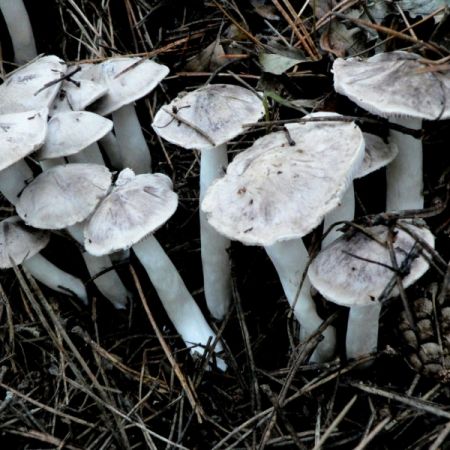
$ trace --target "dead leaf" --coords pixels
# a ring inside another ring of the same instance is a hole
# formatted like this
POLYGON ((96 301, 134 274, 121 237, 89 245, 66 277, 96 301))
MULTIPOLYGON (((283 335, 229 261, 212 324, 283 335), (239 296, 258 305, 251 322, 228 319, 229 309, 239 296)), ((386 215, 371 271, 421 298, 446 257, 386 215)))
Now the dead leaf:
POLYGON ((276 8, 272 5, 274 4, 269 3, 265 0, 250 0, 250 2, 253 7, 255 12, 262 17, 268 20, 280 20, 280 16, 276 14, 276 8))
POLYGON ((290 57, 278 54, 264 53, 260 53, 259 60, 263 68, 263 72, 268 72, 276 75, 280 75, 289 69, 297 64, 306 61, 304 60, 290 57))
POLYGON ((226 61, 224 49, 217 39, 190 60, 186 64, 184 69, 187 71, 197 72, 208 71, 213 71, 223 65, 226 61))
POLYGON ((359 28, 355 28, 347 29, 346 26, 339 22, 332 21, 329 26, 322 34, 320 38, 320 45, 322 49, 338 57, 350 56, 364 50, 363 34, 359 28))

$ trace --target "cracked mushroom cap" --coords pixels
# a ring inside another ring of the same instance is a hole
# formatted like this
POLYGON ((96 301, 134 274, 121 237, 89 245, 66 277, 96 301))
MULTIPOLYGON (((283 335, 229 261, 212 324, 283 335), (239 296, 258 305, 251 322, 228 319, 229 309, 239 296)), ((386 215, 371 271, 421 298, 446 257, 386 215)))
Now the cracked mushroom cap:
POLYGON ((398 147, 393 143, 386 144, 379 136, 368 133, 363 133, 365 141, 365 155, 361 166, 354 178, 361 178, 387 165, 394 160, 398 153, 398 147))
POLYGON ((50 107, 59 91, 61 84, 60 78, 66 73, 66 65, 63 60, 55 56, 43 56, 19 68, 8 75, 5 81, 0 87, 0 113, 8 113, 38 110, 50 107))
POLYGON ((359 106, 372 113, 384 117, 394 116, 412 117, 420 119, 435 120, 450 118, 450 76, 446 73, 426 71, 428 66, 421 62, 421 56, 403 51, 397 51, 388 53, 381 53, 367 59, 353 58, 343 59, 339 58, 335 60, 333 67, 335 91, 348 97, 359 106))
POLYGON ((208 222, 220 233, 230 238, 247 244, 268 246, 280 241, 303 237, 318 225, 326 214, 337 206, 361 163, 364 153, 364 140, 361 130, 353 123, 335 121, 336 115, 333 121, 310 122, 286 125, 290 137, 283 131, 271 133, 255 141, 251 147, 238 155, 228 167, 226 175, 212 184, 208 190, 202 203, 202 209, 206 214, 208 222))
POLYGON ((131 169, 124 169, 120 173, 112 191, 100 204, 84 229, 86 251, 97 256, 107 254, 130 247, 158 229, 171 217, 177 208, 178 200, 177 194, 172 190, 172 181, 164 174, 145 174, 135 175, 131 169))
POLYGON ((135 101, 151 92, 167 75, 170 72, 168 67, 150 60, 146 60, 136 57, 124 57, 120 58, 111 58, 95 66, 98 72, 98 79, 103 81, 109 91, 97 101, 92 107, 93 111, 102 115, 107 115, 120 108, 135 101))
POLYGON ((239 86, 224 84, 211 84, 186 94, 180 95, 168 105, 162 107, 155 116, 152 126, 155 132, 167 141, 186 149, 192 149, 201 150, 217 146, 225 143, 246 131, 243 124, 257 122, 264 115, 264 108, 262 100, 251 91, 239 86), (177 120, 172 114, 176 115, 181 121, 177 120))
POLYGON ((25 225, 18 216, 12 216, 0 222, 0 269, 10 268, 14 265, 18 265, 40 252, 48 243, 51 235, 46 231, 34 229, 25 225))
POLYGON ((36 155, 39 160, 48 159, 71 155, 79 152, 100 139, 112 130, 113 125, 112 121, 94 113, 83 111, 72 111, 68 112, 62 112, 54 115, 48 123, 48 128, 46 138, 42 147, 36 155))
POLYGON ((44 109, 40 111, 34 111, 6 114, 0 114, 0 171, 8 167, 38 149, 43 145, 46 136, 47 128, 47 118, 48 110, 44 109))
MULTIPOLYGON (((357 229, 352 229, 321 251, 312 262, 308 270, 308 275, 312 284, 321 294, 324 298, 339 305, 348 306, 361 306, 373 304, 383 292, 394 275, 390 253, 387 244, 389 237, 388 227, 380 225, 365 228, 367 234, 357 229)), ((416 241, 412 236, 396 226, 393 237, 393 247, 397 263, 400 267, 412 250, 416 241)), ((422 256, 418 256, 411 260, 410 270, 402 281, 405 288, 411 285, 428 270, 429 264, 422 256)), ((424 226, 417 226, 401 220, 401 225, 416 234, 430 246, 434 248, 434 235, 424 226)), ((398 288, 394 287, 390 296, 398 296, 398 288)), ((416 248, 420 249, 420 242, 416 248)))
POLYGON ((49 229, 62 229, 84 220, 91 214, 101 199, 106 195, 111 184, 111 174, 107 168, 101 165, 82 163, 74 163, 54 167, 47 170, 38 176, 23 190, 16 205, 17 213, 27 224, 36 228, 49 229))

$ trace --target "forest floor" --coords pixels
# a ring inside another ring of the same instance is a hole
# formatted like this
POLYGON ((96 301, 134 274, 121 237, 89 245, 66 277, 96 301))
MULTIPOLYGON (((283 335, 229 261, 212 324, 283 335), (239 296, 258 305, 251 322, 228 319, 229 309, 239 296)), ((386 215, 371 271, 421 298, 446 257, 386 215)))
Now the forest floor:
MULTIPOLYGON (((338 356, 326 364, 308 364, 308 358, 318 341, 298 342, 298 323, 293 318, 276 274, 264 249, 233 242, 230 251, 233 264, 233 307, 223 322, 210 321, 223 339, 228 370, 209 369, 202 359, 195 360, 174 330, 142 268, 134 257, 116 267, 133 295, 127 310, 117 311, 94 289, 74 243, 64 233, 56 233, 44 253, 53 261, 85 279, 92 299, 88 307, 37 284, 20 269, 0 273, 0 448, 5 449, 279 449, 450 449, 450 390, 445 377, 437 379, 414 371, 407 361, 405 345, 398 327, 403 304, 397 298, 387 301, 382 310, 378 351, 358 361, 346 361, 344 351, 347 310, 330 304, 316 296, 321 316, 330 318, 338 333, 338 356), (152 327, 144 306, 148 306, 158 328, 152 327), (370 363, 370 369, 361 369, 361 362, 370 363)), ((376 120, 371 129, 386 137, 389 125, 334 92, 331 66, 336 57, 371 56, 376 52, 406 49, 423 55, 440 72, 450 74, 450 17, 440 2, 333 0, 213 0, 204 2, 195 0, 50 0, 38 2, 26 1, 39 53, 56 54, 75 66, 80 61, 99 62, 112 55, 137 55, 151 58, 170 67, 170 74, 150 95, 136 104, 143 130, 152 150, 153 170, 170 176, 180 200, 177 212, 156 234, 207 317, 201 273, 198 213, 199 155, 161 141, 149 126, 156 111, 180 92, 193 90, 209 82, 245 85, 264 93, 269 108, 264 125, 234 140, 229 147, 229 158, 249 146, 256 138, 279 128, 279 121, 298 118, 311 111, 327 111, 376 120), (430 11, 413 12, 414 3, 427 3, 430 11)), ((409 303, 426 294, 448 305, 450 215, 445 196, 450 179, 449 121, 423 122, 425 207, 441 204, 425 220, 435 235, 438 261, 416 285, 405 292, 409 303)), ((382 170, 356 182, 357 216, 380 213, 384 210, 385 174, 382 170)), ((0 18, 1 76, 13 69, 11 46, 6 28, 0 18)), ((323 229, 318 229, 304 240, 311 248, 319 240, 323 229)), ((1 219, 14 213, 5 200, 0 206, 1 219)))

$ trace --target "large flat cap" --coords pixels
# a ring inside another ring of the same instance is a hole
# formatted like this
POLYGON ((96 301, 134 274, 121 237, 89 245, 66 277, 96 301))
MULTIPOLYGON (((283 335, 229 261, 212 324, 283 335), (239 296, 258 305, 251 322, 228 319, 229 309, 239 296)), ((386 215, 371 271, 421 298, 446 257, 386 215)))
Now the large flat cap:
POLYGON ((227 174, 212 185, 207 192, 202 205, 208 221, 219 233, 247 244, 260 245, 271 245, 278 241, 302 237, 308 233, 321 222, 325 214, 337 206, 359 167, 364 155, 364 140, 361 130, 353 123, 336 121, 336 116, 333 116, 334 121, 326 121, 287 125, 289 136, 283 131, 271 133, 259 139, 248 149, 238 155, 228 167, 227 174))

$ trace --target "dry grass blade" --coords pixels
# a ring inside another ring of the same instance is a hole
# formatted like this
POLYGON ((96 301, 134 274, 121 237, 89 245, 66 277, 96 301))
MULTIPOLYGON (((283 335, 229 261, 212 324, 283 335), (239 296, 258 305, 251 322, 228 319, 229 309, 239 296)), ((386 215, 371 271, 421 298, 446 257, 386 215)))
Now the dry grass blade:
POLYGON ((77 423, 86 427, 94 429, 99 427, 96 425, 74 416, 68 414, 51 407, 31 398, 31 397, 20 392, 7 385, 0 381, 0 387, 10 392, 15 396, 22 399, 31 404, 49 412, 50 413, 56 415, 65 419, 71 422, 77 423))
POLYGON ((136 273, 134 269, 130 265, 130 270, 138 292, 139 297, 141 301, 149 321, 163 349, 165 354, 173 369, 186 395, 193 410, 197 417, 198 422, 201 423, 203 419, 204 412, 199 402, 191 383, 189 383, 173 356, 172 353, 160 331, 158 326, 149 308, 136 273))
POLYGON ((354 449, 355 450, 361 450, 365 449, 368 445, 383 429, 390 420, 390 417, 386 417, 374 427, 354 449))
POLYGON ((319 450, 328 438, 339 424, 345 417, 350 409, 358 398, 355 394, 350 401, 346 404, 342 410, 333 421, 324 433, 318 442, 314 446, 313 450, 319 450))
POLYGON ((424 411, 443 418, 450 419, 450 413, 438 407, 437 405, 422 399, 417 398, 413 398, 393 392, 388 391, 383 389, 366 385, 362 383, 352 382, 350 380, 349 385, 350 385, 365 392, 387 398, 407 405, 415 408, 421 411, 424 411))

